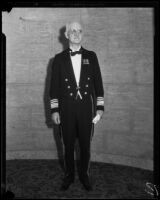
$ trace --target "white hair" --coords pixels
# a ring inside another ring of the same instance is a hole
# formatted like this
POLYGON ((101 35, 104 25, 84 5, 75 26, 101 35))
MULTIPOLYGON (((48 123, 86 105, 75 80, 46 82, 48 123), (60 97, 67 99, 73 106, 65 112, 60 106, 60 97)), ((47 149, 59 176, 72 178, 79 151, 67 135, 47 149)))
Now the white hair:
POLYGON ((67 23, 65 27, 66 27, 65 34, 66 38, 68 38, 68 32, 70 31, 71 27, 72 24, 76 23, 80 25, 82 27, 81 23, 80 23, 76 21, 74 22, 67 23))

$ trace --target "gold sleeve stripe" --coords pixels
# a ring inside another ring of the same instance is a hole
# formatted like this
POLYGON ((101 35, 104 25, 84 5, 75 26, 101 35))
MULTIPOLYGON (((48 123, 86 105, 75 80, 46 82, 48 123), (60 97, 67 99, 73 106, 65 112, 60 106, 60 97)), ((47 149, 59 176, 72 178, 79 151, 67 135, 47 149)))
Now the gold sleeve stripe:
POLYGON ((102 105, 103 107, 104 103, 104 97, 97 97, 97 106, 100 105, 102 105))
POLYGON ((55 104, 51 104, 51 108, 58 108, 58 103, 53 103, 55 104))
POLYGON ((97 105, 104 105, 104 101, 99 101, 98 100, 97 105))
POLYGON ((58 108, 59 104, 58 103, 58 99, 52 99, 51 101, 50 99, 51 108, 58 108))

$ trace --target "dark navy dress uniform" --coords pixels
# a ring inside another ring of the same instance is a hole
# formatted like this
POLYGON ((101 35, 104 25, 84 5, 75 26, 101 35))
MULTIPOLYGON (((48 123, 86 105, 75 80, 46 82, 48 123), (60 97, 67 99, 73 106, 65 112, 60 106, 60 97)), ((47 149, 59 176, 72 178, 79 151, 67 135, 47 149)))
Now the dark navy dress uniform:
POLYGON ((101 73, 97 57, 95 52, 86 50, 81 46, 81 67, 79 85, 77 86, 72 64, 70 54, 69 48, 60 53, 56 55, 53 62, 51 79, 50 92, 51 113, 55 112, 59 112, 60 116, 62 134, 64 146, 65 153, 64 157, 65 163, 65 174, 74 177, 74 147, 76 136, 79 140, 80 152, 80 164, 81 176, 89 175, 90 148, 90 144, 93 134, 93 125, 92 121, 95 115, 96 110, 104 110, 104 92, 101 73))

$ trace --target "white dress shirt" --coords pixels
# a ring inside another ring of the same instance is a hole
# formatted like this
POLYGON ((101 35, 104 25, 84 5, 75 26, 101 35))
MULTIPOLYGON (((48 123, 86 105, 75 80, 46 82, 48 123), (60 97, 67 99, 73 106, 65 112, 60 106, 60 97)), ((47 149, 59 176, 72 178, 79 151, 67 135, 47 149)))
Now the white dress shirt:
MULTIPOLYGON (((81 56, 83 55, 79 54, 77 54, 73 56, 70 55, 72 63, 74 73, 77 85, 78 87, 79 85, 80 78, 81 66, 81 56)), ((79 51, 81 47, 77 50, 78 51, 79 51)), ((70 48, 72 49, 71 46, 70 48)), ((74 52, 73 49, 72 51, 74 52)))

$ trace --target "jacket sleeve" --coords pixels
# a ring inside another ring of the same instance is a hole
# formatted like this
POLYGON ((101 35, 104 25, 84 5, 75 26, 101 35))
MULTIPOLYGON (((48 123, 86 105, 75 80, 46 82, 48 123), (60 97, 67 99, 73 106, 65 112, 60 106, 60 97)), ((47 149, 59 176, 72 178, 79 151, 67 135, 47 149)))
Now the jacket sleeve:
POLYGON ((94 54, 93 58, 94 62, 93 60, 94 70, 94 85, 96 105, 96 110, 103 110, 104 112, 104 90, 102 81, 102 77, 99 64, 98 59, 96 53, 93 52, 94 54))
POLYGON ((51 73, 50 90, 49 92, 50 96, 50 103, 51 113, 55 112, 59 112, 59 99, 60 83, 60 69, 58 60, 57 55, 56 55, 53 61, 52 66, 51 73))

